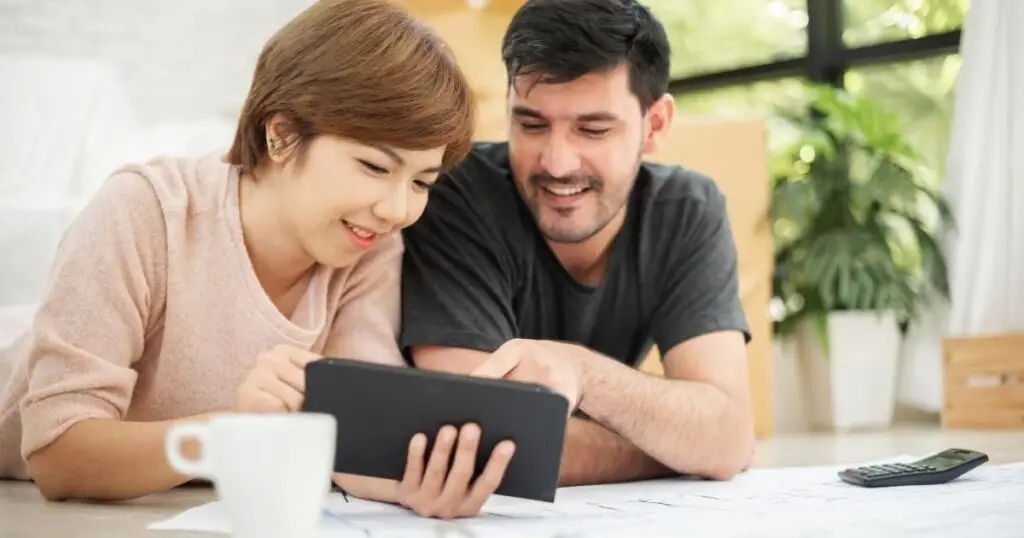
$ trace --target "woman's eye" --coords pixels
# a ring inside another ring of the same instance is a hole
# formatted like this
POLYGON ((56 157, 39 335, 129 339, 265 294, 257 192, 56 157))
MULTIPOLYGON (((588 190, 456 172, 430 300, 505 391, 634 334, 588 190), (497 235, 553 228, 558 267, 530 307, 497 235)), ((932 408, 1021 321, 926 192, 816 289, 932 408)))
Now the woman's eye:
POLYGON ((434 185, 432 184, 434 183, 426 181, 418 180, 414 182, 414 183, 417 188, 421 190, 428 190, 434 185))
POLYGON ((360 164, 368 171, 373 174, 384 175, 388 173, 387 169, 364 160, 359 160, 360 164))

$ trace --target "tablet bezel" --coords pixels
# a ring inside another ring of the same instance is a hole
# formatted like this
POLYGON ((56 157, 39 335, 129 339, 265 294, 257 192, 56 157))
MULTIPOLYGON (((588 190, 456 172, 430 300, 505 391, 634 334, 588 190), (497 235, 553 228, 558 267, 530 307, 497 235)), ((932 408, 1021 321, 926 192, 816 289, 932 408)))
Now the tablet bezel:
POLYGON ((404 474, 409 440, 417 431, 428 435, 428 451, 439 429, 446 424, 457 426, 472 422, 480 425, 481 435, 474 476, 478 476, 495 445, 503 439, 512 439, 517 442, 516 451, 501 484, 494 493, 506 496, 553 502, 556 493, 569 409, 568 399, 542 385, 373 363, 336 357, 327 357, 307 364, 304 411, 331 414, 337 421, 337 441, 334 472, 400 480, 404 474))

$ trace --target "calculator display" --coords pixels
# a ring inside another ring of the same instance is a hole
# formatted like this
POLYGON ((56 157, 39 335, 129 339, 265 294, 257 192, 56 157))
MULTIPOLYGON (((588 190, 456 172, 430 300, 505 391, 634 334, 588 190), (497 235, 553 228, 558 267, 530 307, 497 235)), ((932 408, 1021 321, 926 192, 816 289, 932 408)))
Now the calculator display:
POLYGON ((961 455, 960 453, 953 451, 945 451, 927 458, 918 463, 931 466, 932 466, 940 470, 954 467, 971 458, 966 454, 961 455))

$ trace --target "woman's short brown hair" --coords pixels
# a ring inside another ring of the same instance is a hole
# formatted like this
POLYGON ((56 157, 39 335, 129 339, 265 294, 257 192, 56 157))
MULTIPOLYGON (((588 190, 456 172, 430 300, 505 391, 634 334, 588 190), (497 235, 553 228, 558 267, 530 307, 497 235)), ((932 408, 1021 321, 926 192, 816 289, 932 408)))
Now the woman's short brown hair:
POLYGON ((251 88, 240 116, 235 138, 226 160, 251 173, 267 155, 266 122, 279 113, 291 123, 292 135, 286 144, 298 150, 299 157, 309 140, 320 134, 336 135, 361 143, 410 150, 423 150, 446 146, 442 166, 448 170, 466 156, 473 136, 474 104, 470 86, 447 46, 435 33, 389 0, 319 0, 278 31, 265 45, 257 61, 251 88))

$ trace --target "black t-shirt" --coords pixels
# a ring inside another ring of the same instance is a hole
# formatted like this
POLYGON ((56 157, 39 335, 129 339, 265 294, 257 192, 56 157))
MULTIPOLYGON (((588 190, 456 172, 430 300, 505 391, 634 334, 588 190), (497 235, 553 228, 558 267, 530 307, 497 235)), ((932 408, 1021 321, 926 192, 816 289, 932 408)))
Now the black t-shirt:
POLYGON ((580 284, 563 267, 541 235, 532 216, 516 190, 510 169, 507 143, 477 143, 468 157, 433 186, 423 218, 404 232, 401 346, 407 351, 413 345, 440 345, 492 352, 513 337, 574 342, 635 367, 655 343, 663 353, 693 337, 719 330, 740 330, 749 342, 750 335, 738 295, 736 253, 723 195, 709 178, 683 168, 643 163, 630 196, 624 226, 612 243, 605 277, 596 288, 580 284))

